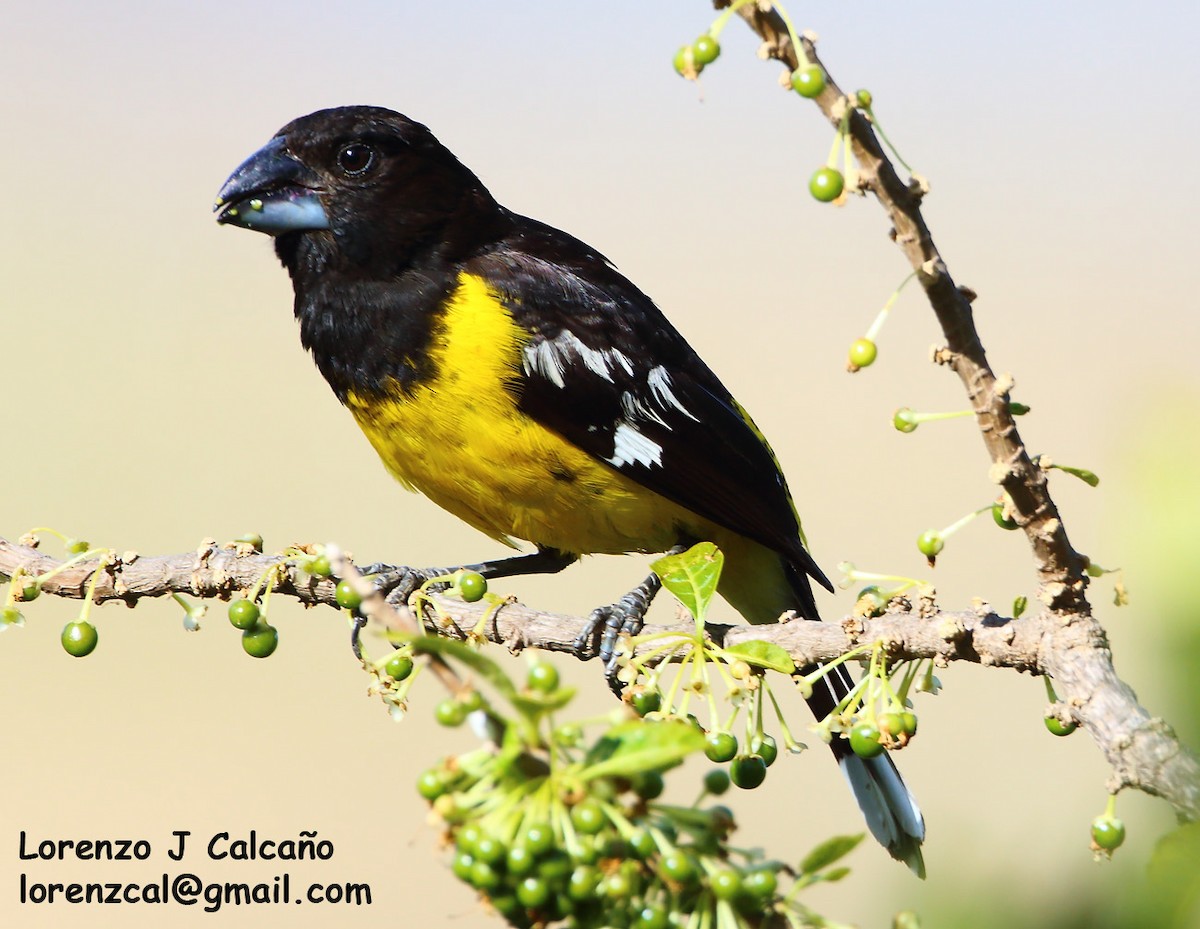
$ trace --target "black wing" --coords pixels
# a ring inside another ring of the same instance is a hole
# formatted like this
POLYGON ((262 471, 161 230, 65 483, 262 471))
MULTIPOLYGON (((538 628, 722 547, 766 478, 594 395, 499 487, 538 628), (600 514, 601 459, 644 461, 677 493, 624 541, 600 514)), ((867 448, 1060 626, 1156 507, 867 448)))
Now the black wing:
POLYGON ((601 255, 567 234, 524 218, 515 218, 515 231, 494 249, 465 263, 466 270, 482 275, 502 294, 518 322, 534 334, 524 353, 520 409, 580 448, 639 483, 707 519, 774 549, 830 590, 832 586, 804 548, 787 484, 767 443, 736 401, 656 306, 601 255))

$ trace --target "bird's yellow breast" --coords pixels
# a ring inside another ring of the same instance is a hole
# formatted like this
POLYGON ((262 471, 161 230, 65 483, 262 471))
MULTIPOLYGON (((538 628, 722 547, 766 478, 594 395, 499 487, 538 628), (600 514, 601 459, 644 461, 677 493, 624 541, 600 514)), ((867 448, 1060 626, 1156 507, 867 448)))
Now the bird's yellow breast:
POLYGON ((397 383, 378 393, 349 392, 346 404, 392 474, 407 487, 422 492, 439 505, 489 535, 507 541, 514 537, 577 554, 664 550, 677 542, 681 528, 698 535, 709 526, 699 517, 633 481, 574 446, 521 411, 518 406, 522 350, 531 337, 482 278, 463 274, 435 323, 429 351, 431 374, 403 390, 397 383))

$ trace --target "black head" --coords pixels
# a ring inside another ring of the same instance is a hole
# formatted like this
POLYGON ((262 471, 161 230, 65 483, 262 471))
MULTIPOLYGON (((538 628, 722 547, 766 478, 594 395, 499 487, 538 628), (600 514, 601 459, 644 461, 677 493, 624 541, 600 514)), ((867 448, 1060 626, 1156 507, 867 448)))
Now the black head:
POLYGON ((476 177, 421 124, 381 107, 355 106, 321 110, 290 122, 236 170, 223 187, 217 199, 218 221, 276 235, 278 252, 294 276, 309 263, 386 278, 432 255, 454 262, 494 238, 507 216, 476 177))

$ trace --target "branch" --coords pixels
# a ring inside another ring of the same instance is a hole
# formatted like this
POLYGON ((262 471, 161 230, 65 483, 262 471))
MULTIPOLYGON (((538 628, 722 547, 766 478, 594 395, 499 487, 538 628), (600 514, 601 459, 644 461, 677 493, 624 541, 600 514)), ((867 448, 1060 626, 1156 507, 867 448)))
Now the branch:
MULTIPOLYGON (((1050 710, 1085 727, 1113 768, 1110 790, 1132 787, 1166 799, 1183 819, 1200 820, 1200 764, 1161 719, 1152 718, 1114 671, 1103 629, 1091 618, 1065 619, 1051 610, 1015 621, 998 615, 984 605, 973 611, 942 611, 928 598, 914 604, 897 597, 882 617, 849 617, 839 622, 786 621, 773 626, 706 625, 708 636, 724 646, 752 640, 769 641, 785 649, 798 667, 832 660, 863 644, 882 642, 892 661, 930 659, 940 666, 963 661, 1053 677, 1062 705, 1050 710)), ((206 541, 195 552, 165 556, 125 556, 101 568, 93 596, 96 602, 117 600, 134 607, 139 600, 181 594, 224 601, 251 589, 269 568, 284 562, 273 590, 309 605, 335 606, 335 579, 311 577, 280 556, 241 551, 206 541)), ((511 601, 496 608, 484 601, 470 603, 435 594, 430 598, 436 609, 422 619, 430 631, 463 639, 487 614, 484 636, 515 651, 527 647, 570 653, 586 619, 536 610, 511 601)), ((59 569, 64 562, 0 537, 0 575, 43 575, 59 569)), ((82 600, 96 570, 97 559, 87 559, 60 571, 40 586, 43 593, 82 600)), ((411 610, 380 610, 373 618, 377 625, 412 630, 411 610)), ((654 631, 694 632, 692 622, 656 626, 654 631)))
MULTIPOLYGON (((891 235, 913 267, 946 338, 946 347, 938 351, 934 359, 955 371, 963 383, 992 463, 989 476, 1006 491, 1013 504, 1014 517, 1030 542, 1039 581, 1039 599, 1054 610, 1080 614, 1091 613, 1085 596, 1087 559, 1073 549, 1048 488, 1046 474, 1029 456, 1008 406, 1008 394, 1014 384, 1010 375, 996 376, 991 369, 973 319, 971 303, 976 295, 955 283, 919 208, 926 188, 919 179, 905 184, 886 155, 866 114, 854 106, 817 57, 813 38, 807 35, 800 39, 805 60, 821 67, 826 75, 826 88, 814 101, 834 127, 840 126, 849 107, 848 130, 860 173, 859 188, 873 194, 892 223, 891 235)), ((791 71, 800 66, 786 23, 774 8, 764 10, 757 4, 747 4, 736 11, 763 40, 760 56, 780 61, 791 71)), ((728 7, 728 0, 716 0, 715 7, 728 7)))

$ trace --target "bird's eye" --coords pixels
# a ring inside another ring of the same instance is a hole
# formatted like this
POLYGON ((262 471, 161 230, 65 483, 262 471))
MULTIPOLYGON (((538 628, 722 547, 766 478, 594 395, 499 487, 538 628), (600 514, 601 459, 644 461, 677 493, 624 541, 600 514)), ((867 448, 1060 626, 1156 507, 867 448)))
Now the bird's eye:
POLYGON ((353 142, 343 146, 339 151, 337 157, 337 166, 348 175, 354 176, 363 174, 373 166, 376 155, 375 150, 369 145, 359 142, 353 142))

